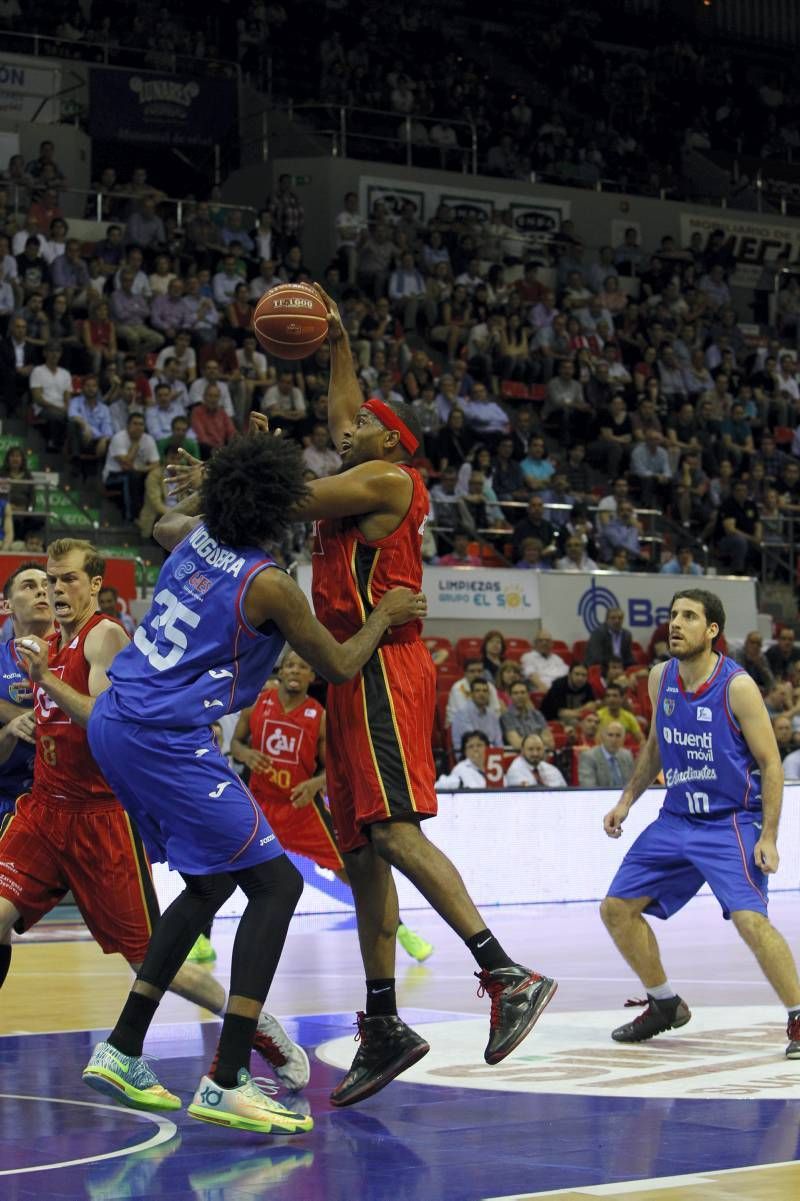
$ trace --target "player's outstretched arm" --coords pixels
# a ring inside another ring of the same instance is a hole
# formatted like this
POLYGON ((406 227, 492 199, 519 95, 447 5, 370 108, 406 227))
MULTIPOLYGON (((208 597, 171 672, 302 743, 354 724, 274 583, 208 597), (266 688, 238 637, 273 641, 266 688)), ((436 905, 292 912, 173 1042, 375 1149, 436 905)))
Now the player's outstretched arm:
POLYGON ((748 747, 760 769, 762 802, 762 832, 754 850, 756 865, 767 874, 775 872, 779 864, 777 837, 782 804, 783 784, 783 768, 770 718, 758 687, 749 675, 742 673, 732 678, 729 689, 729 698, 732 712, 739 724, 748 747))
POLYGON ((411 498, 412 485, 407 474, 393 464, 379 461, 369 461, 353 467, 339 475, 309 481, 307 499, 294 509, 292 516, 295 520, 311 521, 321 518, 336 518, 378 512, 396 515, 400 521, 408 510, 411 498))
POLYGON ((315 288, 324 302, 328 311, 329 337, 331 356, 331 371, 328 401, 328 424, 334 447, 339 448, 343 432, 351 426, 359 409, 365 401, 355 371, 349 339, 342 323, 337 305, 318 283, 315 288))
POLYGON ((230 754, 252 771, 264 772, 271 763, 271 759, 250 745, 250 717, 252 710, 251 705, 240 712, 230 746, 230 754))
POLYGON ((622 833, 622 825, 634 803, 652 783, 661 768, 661 762, 656 727, 656 711, 659 687, 665 664, 657 664, 650 672, 648 683, 649 694, 653 713, 649 735, 636 760, 633 773, 616 806, 605 815, 603 824, 606 834, 613 838, 619 838, 622 833))
POLYGON ((353 677, 372 655, 387 629, 424 617, 427 610, 425 597, 403 587, 388 591, 369 616, 361 629, 344 643, 339 643, 315 618, 302 591, 290 577, 277 570, 265 570, 258 575, 247 593, 245 608, 248 620, 257 628, 269 620, 273 621, 289 644, 320 674, 332 683, 341 683, 353 677))

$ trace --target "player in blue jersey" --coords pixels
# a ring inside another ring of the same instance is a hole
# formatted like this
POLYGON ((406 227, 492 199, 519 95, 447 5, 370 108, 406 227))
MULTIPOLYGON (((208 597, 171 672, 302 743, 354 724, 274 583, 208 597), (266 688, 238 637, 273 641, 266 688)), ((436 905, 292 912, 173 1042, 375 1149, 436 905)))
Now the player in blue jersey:
POLYGON ((337 684, 353 677, 391 628, 425 616, 425 597, 404 588, 387 593, 355 635, 341 645, 315 620, 301 591, 263 547, 279 537, 291 511, 306 495, 300 449, 273 438, 238 438, 211 458, 201 490, 158 522, 155 536, 171 553, 159 576, 152 605, 131 643, 118 654, 108 672, 110 687, 95 698, 80 695, 49 672, 40 653, 19 644, 33 676, 72 719, 86 726, 93 755, 116 794, 136 822, 150 853, 180 871, 187 887, 161 917, 152 934, 149 949, 114 1031, 95 1050, 83 1076, 88 1084, 135 1108, 178 1109, 181 1101, 162 1087, 142 1058, 143 1041, 163 993, 203 927, 238 885, 248 898, 234 943, 229 1000, 214 1067, 201 1081, 189 1112, 198 1119, 243 1129, 290 1134, 312 1128, 311 1118, 278 1105, 252 1081, 247 1069, 258 1018, 274 974, 302 887, 302 877, 283 853, 254 798, 219 750, 208 727, 213 719, 253 704, 286 640, 322 675, 337 684))
POLYGON ((605 833, 617 839, 631 807, 663 767, 667 795, 658 818, 637 839, 625 857, 601 906, 601 916, 620 952, 647 989, 647 1008, 636 1019, 612 1031, 617 1042, 638 1042, 690 1021, 690 1010, 667 980, 654 934, 642 914, 666 919, 679 910, 708 882, 726 917, 731 919, 788 1012, 786 1057, 800 1059, 800 982, 793 956, 783 936, 772 926, 767 915, 768 876, 778 868, 777 836, 782 799, 783 775, 780 756, 766 707, 755 683, 740 666, 713 649, 725 626, 725 611, 718 597, 702 589, 689 589, 676 593, 671 603, 669 629, 670 660, 652 668, 648 683, 653 712, 650 734, 620 800, 604 819, 605 833))
MULTIPOLYGON (((5 723, 0 730, 0 833, 13 813, 16 799, 30 788, 33 776, 35 729, 30 681, 11 640, 0 645, 0 719, 5 723)), ((41 564, 34 561, 22 562, 7 579, 3 588, 3 596, 9 608, 15 636, 37 635, 46 638, 53 630, 53 614, 48 600, 45 573, 41 564)), ((7 976, 11 960, 10 932, 0 944, 0 987, 7 976)))

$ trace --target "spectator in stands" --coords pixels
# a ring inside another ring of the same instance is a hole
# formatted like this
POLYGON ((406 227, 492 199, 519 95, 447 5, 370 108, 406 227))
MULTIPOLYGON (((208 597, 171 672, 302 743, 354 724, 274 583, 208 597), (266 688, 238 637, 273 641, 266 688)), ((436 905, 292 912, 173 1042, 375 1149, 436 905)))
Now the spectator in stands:
POLYGON ((608 562, 618 548, 622 548, 636 561, 640 560, 640 538, 641 528, 632 503, 626 500, 619 504, 617 514, 602 527, 599 540, 601 557, 604 562, 608 562))
MULTIPOLYGON (((159 453, 164 463, 168 462, 172 453, 182 448, 195 458, 199 458, 200 454, 199 445, 191 432, 188 416, 177 416, 172 420, 170 436, 159 440, 157 444, 159 453)), ((179 458, 175 452, 174 461, 179 461, 179 458)))
POLYGON ((716 551, 730 566, 730 571, 736 575, 746 574, 751 565, 755 565, 759 558, 763 531, 756 504, 748 497, 748 485, 746 480, 738 478, 733 481, 730 497, 722 502, 718 511, 716 534, 716 551))
MULTIPOLYGON (((456 713, 467 704, 471 697, 471 691, 472 683, 477 679, 485 680, 482 660, 477 658, 465 660, 464 667, 464 676, 453 684, 450 691, 446 708, 446 725, 450 726, 456 713)), ((491 681, 488 681, 490 701, 488 706, 492 712, 499 716, 501 707, 495 686, 491 681)))
POLYGON ((103 470, 103 483, 110 489, 120 488, 124 518, 131 524, 137 517, 142 507, 144 497, 145 479, 149 470, 160 461, 155 441, 145 432, 145 421, 142 413, 130 413, 126 428, 114 434, 109 443, 103 470))
POLYGON ((460 745, 462 737, 468 731, 481 730, 489 740, 490 745, 499 746, 503 744, 502 732, 498 715, 490 709, 490 696, 488 680, 478 677, 470 683, 470 695, 464 705, 454 713, 451 724, 451 737, 454 745, 460 745))
POLYGON ((89 318, 82 323, 81 335, 84 349, 89 357, 92 371, 96 374, 116 363, 118 351, 116 328, 110 317, 108 302, 104 300, 98 300, 91 303, 89 310, 89 318))
POLYGON ((557 570, 569 572, 594 572, 598 569, 596 563, 586 552, 583 540, 576 534, 568 535, 564 544, 565 555, 557 560, 555 565, 557 570))
POLYGON ((685 544, 678 546, 674 555, 662 564, 659 571, 665 574, 704 575, 703 568, 695 562, 692 548, 685 544))
POLYGON ((227 444, 236 434, 236 429, 231 418, 222 406, 222 396, 219 383, 209 383, 204 391, 202 401, 193 407, 190 418, 191 426, 199 445, 202 459, 208 459, 214 451, 227 444))
POLYGON ((529 491, 542 492, 547 488, 556 471, 556 465, 546 452, 544 440, 540 434, 534 434, 530 439, 526 456, 520 463, 520 469, 526 486, 529 491))
POLYGON ((438 557, 437 565, 444 567, 481 567, 481 561, 479 556, 471 553, 470 548, 472 537, 469 531, 456 529, 452 533, 452 551, 438 557))
POLYGON ((466 501, 457 493, 458 473, 455 466, 445 466, 441 472, 439 480, 430 490, 430 496, 435 524, 437 532, 448 533, 453 538, 456 530, 466 531, 473 535, 475 530, 475 524, 466 501))
POLYGON ((496 682, 496 675, 500 667, 505 660, 506 644, 503 634, 498 630, 490 630, 484 636, 482 643, 482 657, 485 677, 496 682))
POLYGON ((475 381, 470 399, 461 401, 468 426, 488 445, 495 445, 503 435, 509 432, 509 421, 508 416, 500 404, 491 396, 483 383, 475 381))
POLYGON ((45 296, 49 292, 51 280, 50 269, 40 249, 40 244, 38 238, 31 236, 24 242, 22 251, 16 257, 18 286, 22 291, 25 300, 35 293, 45 296))
POLYGON ((332 444, 327 424, 317 423, 312 428, 307 446, 303 449, 302 456, 305 467, 317 478, 334 475, 341 469, 341 459, 332 444))
POLYGON ((521 749, 525 738, 528 734, 539 733, 546 725, 545 718, 532 702, 526 683, 520 679, 510 684, 510 704, 500 720, 504 743, 517 750, 521 749))
POLYGON ((636 227, 631 226, 625 230, 623 243, 614 250, 614 262, 620 274, 626 276, 638 275, 646 257, 639 241, 639 234, 636 227))
POLYGON ((120 287, 113 292, 111 300, 111 313, 116 326, 117 337, 123 341, 126 347, 138 356, 146 352, 158 349, 164 345, 164 337, 148 324, 150 316, 150 304, 143 294, 138 295, 133 292, 134 272, 129 268, 123 268, 120 273, 120 287))
POLYGON ((435 784, 436 791, 456 791, 462 789, 484 789, 488 786, 485 774, 486 753, 490 744, 485 734, 478 730, 464 732, 460 745, 461 759, 451 772, 440 775, 435 784))
POLYGON ((573 725, 577 723, 580 710, 588 707, 597 708, 593 689, 588 682, 588 670, 585 664, 580 662, 573 662, 566 675, 556 679, 547 692, 542 703, 542 712, 548 721, 559 721, 573 725))
POLYGON ((543 549, 541 541, 536 538, 530 537, 523 539, 520 549, 520 556, 514 565, 515 569, 542 571, 551 571, 551 564, 543 558, 543 549))
POLYGON ((164 225, 156 210, 156 202, 154 196, 144 195, 133 210, 127 222, 125 234, 125 241, 127 245, 136 244, 144 250, 152 252, 164 247, 166 243, 166 235, 164 225))
POLYGON ((621 790, 629 781, 633 773, 634 764, 632 752, 624 748, 624 729, 620 722, 612 721, 599 731, 600 745, 580 753, 578 767, 578 779, 581 787, 597 789, 604 788, 621 790))
POLYGON ((783 760, 782 766, 783 766, 784 779, 787 781, 795 781, 800 780, 800 748, 788 754, 783 760))
POLYGON ((794 741, 794 734, 791 717, 784 713, 779 713, 772 718, 772 727, 782 762, 786 759, 788 755, 796 749, 796 745, 794 741))
POLYGON ((425 297, 426 289, 424 278, 416 267, 413 254, 407 253, 402 256, 399 266, 389 276, 388 294, 396 316, 400 320, 405 331, 416 332, 417 320, 420 306, 425 297))
POLYGON ((514 557, 518 558, 522 542, 527 538, 536 538, 541 544, 543 549, 542 553, 547 558, 553 557, 556 550, 554 525, 544 516, 544 503, 540 496, 534 495, 529 500, 526 514, 513 528, 513 540, 512 544, 514 557))
POLYGON ((775 642, 766 652, 765 657, 768 666, 776 680, 788 680, 792 678, 794 664, 800 661, 800 648, 796 647, 794 630, 790 627, 785 626, 780 629, 775 642))
POLYGON ((9 417, 15 414, 30 385, 30 377, 39 358, 36 348, 27 339, 27 323, 22 316, 14 316, 9 323, 9 333, 0 343, 0 384, 5 413, 9 417))
POLYGON ((156 370, 161 371, 168 360, 174 359, 177 365, 179 378, 189 387, 196 380, 197 358, 195 350, 191 347, 189 331, 181 330, 176 335, 173 345, 165 346, 159 353, 156 360, 156 370))
POLYGON ((164 337, 165 342, 170 344, 174 342, 179 331, 187 326, 189 317, 183 297, 183 282, 177 278, 173 278, 169 282, 165 293, 156 295, 152 302, 151 309, 151 323, 164 337))
POLYGON ((109 409, 100 396, 97 375, 89 374, 84 377, 80 394, 73 397, 68 401, 68 422, 66 448, 67 455, 74 467, 81 455, 93 455, 99 460, 104 460, 109 443, 114 431, 109 409))
POLYGON ((522 656, 520 662, 523 673, 530 682, 534 691, 546 693, 554 681, 566 676, 569 671, 569 666, 559 655, 552 650, 553 642, 552 634, 546 628, 540 628, 534 636, 533 649, 522 656))
POLYGON ((289 422, 291 428, 293 424, 301 421, 305 418, 307 410, 306 401, 303 391, 295 382, 295 378, 291 370, 281 370, 276 383, 267 388, 261 401, 261 411, 276 421, 289 422))
POLYGON ((604 703, 597 711, 600 729, 612 721, 617 721, 622 725, 626 735, 632 736, 639 745, 644 741, 644 737, 641 726, 632 711, 624 705, 625 693, 621 683, 609 683, 605 690, 604 703))
POLYGON ((226 382, 221 379, 220 364, 216 358, 209 358, 205 364, 202 376, 194 381, 189 390, 189 403, 191 407, 201 402, 208 387, 213 384, 219 388, 221 405, 229 417, 233 418, 234 410, 229 388, 226 382))
POLYGON ((542 413, 542 421, 558 436, 564 445, 569 445, 571 441, 580 436, 580 427, 593 412, 591 405, 585 400, 582 385, 575 377, 575 366, 570 358, 563 358, 559 361, 557 375, 547 384, 547 396, 542 413))
POLYGON ((218 308, 223 309, 233 301, 237 286, 243 282, 241 273, 238 268, 235 256, 230 252, 223 256, 219 268, 213 277, 213 299, 218 308))
POLYGON ((519 463, 513 458, 514 446, 513 438, 504 436, 498 440, 491 478, 492 486, 499 501, 527 500, 529 492, 526 486, 526 481, 519 463))
POLYGON ((638 480, 642 504, 646 507, 664 507, 668 499, 672 476, 668 452, 662 444, 663 439, 657 429, 651 426, 645 430, 644 440, 635 445, 631 454, 630 471, 638 480))
POLYGON ((621 659, 625 668, 631 666, 634 661, 631 632, 624 627, 624 611, 617 607, 608 609, 605 621, 590 633, 585 652, 585 661, 588 667, 606 662, 613 656, 621 659))
POLYGON ((135 631, 135 625, 129 613, 124 610, 119 600, 119 594, 116 588, 110 585, 104 585, 100 590, 97 597, 97 603, 98 611, 118 621, 123 627, 131 638, 135 631))
POLYGON ((302 242, 305 215, 303 207, 297 195, 291 188, 292 179, 290 174, 283 174, 279 177, 277 193, 268 207, 272 217, 273 228, 278 239, 280 254, 285 254, 287 250, 298 245, 302 242))
POLYGON ((157 443, 162 439, 169 438, 172 431, 172 423, 176 417, 181 417, 186 415, 184 404, 174 395, 169 382, 156 383, 153 391, 155 403, 147 408, 145 412, 146 430, 157 443))
POLYGON ((763 694, 771 690, 775 682, 773 674, 767 659, 762 652, 763 641, 759 631, 752 631, 746 635, 743 647, 735 656, 736 660, 753 679, 763 694))
POLYGON ((65 439, 68 417, 68 406, 72 391, 71 373, 59 365, 61 357, 61 348, 57 342, 48 342, 44 348, 44 363, 34 367, 30 375, 30 393, 34 414, 43 420, 48 452, 61 451, 65 439))
POLYGON ((181 462, 175 446, 169 446, 163 457, 163 466, 154 466, 145 477, 145 493, 144 502, 136 522, 143 537, 150 538, 156 521, 177 503, 176 498, 168 492, 168 483, 164 469, 181 462))
POLYGON ((81 246, 77 239, 69 239, 66 244, 64 253, 55 258, 51 270, 51 278, 54 291, 64 295, 67 305, 70 309, 80 307, 85 308, 88 302, 87 292, 89 281, 88 270, 81 256, 81 246))
POLYGON ((546 749, 541 737, 538 733, 532 732, 527 735, 521 745, 519 754, 510 764, 504 780, 506 787, 541 788, 566 788, 567 783, 559 769, 545 759, 546 749))
POLYGON ((186 326, 191 336, 199 343, 205 344, 215 341, 218 335, 218 329, 223 316, 211 297, 203 294, 201 277, 197 275, 188 279, 184 299, 184 309, 186 313, 186 326))

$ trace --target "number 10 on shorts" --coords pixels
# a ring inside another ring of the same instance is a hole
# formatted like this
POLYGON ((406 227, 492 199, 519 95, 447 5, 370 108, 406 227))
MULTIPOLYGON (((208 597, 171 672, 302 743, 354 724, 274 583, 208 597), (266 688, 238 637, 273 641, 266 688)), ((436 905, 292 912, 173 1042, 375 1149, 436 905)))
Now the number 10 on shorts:
POLYGON ((709 797, 707 793, 700 791, 693 792, 685 791, 689 812, 693 814, 710 813, 709 797))

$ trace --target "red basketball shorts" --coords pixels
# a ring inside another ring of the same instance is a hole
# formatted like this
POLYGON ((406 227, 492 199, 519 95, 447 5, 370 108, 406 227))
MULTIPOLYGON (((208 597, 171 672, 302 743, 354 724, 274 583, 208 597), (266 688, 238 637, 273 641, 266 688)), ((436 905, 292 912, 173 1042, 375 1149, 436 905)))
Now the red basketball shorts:
POLYGON ((429 652, 421 640, 380 647, 354 679, 327 689, 326 763, 327 787, 338 848, 345 853, 368 843, 366 830, 372 823, 394 819, 431 817, 437 813, 432 737, 435 708, 435 669, 429 652))
MULTIPOLYGON (((342 869, 344 865, 337 846, 330 814, 321 797, 317 795, 311 803, 299 809, 294 809, 288 798, 268 798, 253 790, 254 796, 283 849, 307 857, 321 867, 334 871, 342 869)), ((253 781, 251 777, 250 785, 252 790, 253 781)))
POLYGON ((25 930, 33 926, 71 890, 88 929, 105 953, 121 953, 131 964, 143 961, 153 926, 159 911, 146 853, 123 808, 119 804, 70 808, 44 802, 27 793, 18 798, 15 814, 6 817, 0 833, 0 893, 20 912, 25 930))

